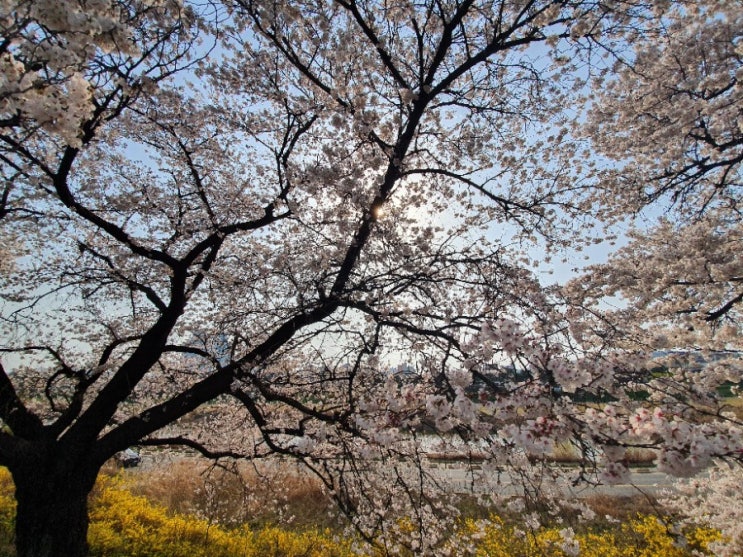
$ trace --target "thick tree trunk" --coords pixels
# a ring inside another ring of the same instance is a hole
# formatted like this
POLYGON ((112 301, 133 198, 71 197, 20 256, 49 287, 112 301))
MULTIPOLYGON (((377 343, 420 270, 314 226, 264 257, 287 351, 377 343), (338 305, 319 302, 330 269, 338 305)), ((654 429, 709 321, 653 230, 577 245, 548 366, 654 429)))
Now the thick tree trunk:
POLYGON ((88 508, 87 499, 96 479, 97 471, 72 467, 63 463, 53 464, 48 467, 35 467, 28 465, 12 471, 16 488, 17 511, 16 522, 16 548, 18 557, 83 557, 87 555, 88 508))

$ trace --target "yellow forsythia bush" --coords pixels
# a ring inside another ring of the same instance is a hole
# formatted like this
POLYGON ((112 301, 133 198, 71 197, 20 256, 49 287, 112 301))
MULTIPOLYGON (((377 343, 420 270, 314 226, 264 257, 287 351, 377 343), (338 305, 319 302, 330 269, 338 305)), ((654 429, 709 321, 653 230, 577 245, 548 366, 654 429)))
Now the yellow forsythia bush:
POLYGON ((15 523, 16 503, 14 497, 14 486, 11 475, 7 469, 0 467, 0 556, 3 557, 14 554, 14 529, 15 523))
POLYGON ((334 540, 330 534, 313 531, 303 532, 289 532, 276 528, 268 528, 253 532, 247 529, 229 530, 195 517, 177 514, 171 516, 164 507, 153 504, 144 497, 134 495, 127 490, 124 482, 119 478, 100 478, 96 496, 92 502, 90 512, 91 520, 88 539, 92 555, 98 557, 300 557, 343 557, 352 555, 349 543, 334 540))
POLYGON ((720 538, 719 532, 708 528, 695 528, 682 534, 674 534, 655 516, 640 516, 623 524, 618 528, 604 531, 594 530, 567 535, 558 528, 541 528, 535 531, 523 531, 505 523, 498 516, 493 516, 487 526, 479 529, 474 521, 465 521, 464 538, 476 537, 475 552, 476 557, 531 557, 537 555, 544 557, 568 557, 575 554, 584 557, 684 557, 707 554, 707 544, 720 538))
MULTIPOLYGON (((292 532, 277 527, 252 531, 246 528, 231 530, 193 516, 169 513, 164 507, 154 504, 145 497, 132 494, 121 477, 101 476, 91 497, 89 539, 91 556, 99 557, 362 557, 353 550, 352 540, 335 538, 330 531, 292 532)), ((696 528, 673 534, 656 516, 642 516, 613 528, 575 533, 554 527, 525 532, 493 515, 485 526, 473 520, 465 520, 459 532, 452 537, 450 548, 452 555, 473 554, 477 557, 565 557, 575 555, 590 557, 687 557, 707 554, 707 544, 720 539, 720 532, 707 528, 696 528)), ((13 524, 15 512, 12 481, 6 469, 0 470, 0 555, 12 555, 13 524)))

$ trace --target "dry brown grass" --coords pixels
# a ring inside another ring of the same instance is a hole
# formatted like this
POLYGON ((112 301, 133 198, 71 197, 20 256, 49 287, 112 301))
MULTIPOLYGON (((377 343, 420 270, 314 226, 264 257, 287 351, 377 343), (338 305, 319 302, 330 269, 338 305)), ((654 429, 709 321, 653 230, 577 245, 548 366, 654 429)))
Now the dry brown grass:
MULTIPOLYGON (((555 447, 551 455, 548 456, 548 460, 560 464, 579 464, 582 459, 578 449, 569 443, 561 443, 555 447)), ((626 450, 625 459, 628 465, 633 466, 648 466, 652 465, 657 457, 656 451, 649 449, 631 447, 626 450)))
POLYGON ((735 414, 738 420, 743 420, 743 397, 739 396, 735 397, 731 397, 723 399, 722 403, 724 412, 725 411, 731 412, 735 414))
POLYGON ((317 479, 301 471, 294 465, 290 464, 259 467, 247 464, 226 466, 216 466, 191 457, 174 460, 166 466, 159 465, 145 469, 135 469, 125 471, 133 492, 165 506, 172 512, 193 514, 225 526, 236 526, 244 524, 257 528, 267 525, 282 525, 300 529, 312 527, 316 528, 337 527, 340 521, 331 499, 317 479))
POLYGON ((586 503, 596 514, 599 521, 608 517, 615 520, 624 521, 634 518, 639 514, 652 515, 663 514, 663 510, 654 498, 645 495, 621 496, 617 496, 602 494, 597 494, 586 499, 586 503))
POLYGON ((652 465, 655 461, 657 457, 657 452, 651 449, 637 448, 628 448, 625 457, 629 465, 652 465))
MULTIPOLYGON (((155 463, 120 471, 128 478, 131 491, 163 505, 172 512, 192 514, 227 527, 246 525, 256 529, 265 526, 281 526, 299 530, 311 528, 329 528, 337 531, 346 524, 320 482, 293 462, 250 463, 221 467, 195 457, 157 458, 155 463)), ((586 501, 596 514, 598 523, 604 523, 607 516, 621 521, 633 517, 638 513, 655 514, 661 511, 655 502, 642 496, 622 497, 595 495, 586 501)), ((459 501, 464 516, 485 517, 495 509, 482 506, 474 499, 459 501)), ((633 464, 650 464, 655 457, 654 451, 639 449, 628 449, 627 460, 633 464)), ((559 447, 553 457, 556 462, 572 463, 577 461, 577 452, 569 444, 559 447)))

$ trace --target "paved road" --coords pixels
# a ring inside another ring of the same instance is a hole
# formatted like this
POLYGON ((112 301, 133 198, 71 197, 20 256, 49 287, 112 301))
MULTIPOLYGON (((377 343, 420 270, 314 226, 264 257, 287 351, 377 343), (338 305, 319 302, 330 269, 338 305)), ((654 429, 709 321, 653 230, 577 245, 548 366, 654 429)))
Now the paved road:
MULTIPOLYGON (((494 477, 490 483, 479 478, 480 470, 474 469, 475 476, 473 480, 472 470, 467 469, 466 463, 458 461, 433 462, 427 470, 441 483, 457 493, 464 493, 496 491, 503 496, 517 495, 522 492, 518 481, 514 481, 506 470, 500 473, 499 483, 495 485, 494 477)), ((560 489, 568 497, 588 497, 600 494, 622 497, 634 496, 643 493, 651 495, 658 495, 665 491, 672 491, 674 478, 651 468, 633 468, 631 472, 629 482, 624 484, 595 486, 582 484, 574 488, 562 482, 560 489)), ((176 462, 196 458, 192 455, 168 451, 151 454, 143 454, 142 462, 137 469, 144 471, 171 466, 176 462)))
MULTIPOLYGON (((665 491, 672 491, 674 479, 666 474, 650 469, 633 469, 630 474, 629 482, 615 485, 581 485, 574 487, 564 485, 559 488, 569 497, 588 497, 601 494, 624 497, 642 494, 658 495, 665 491)), ((451 486, 452 490, 459 493, 482 492, 496 490, 502 495, 515 495, 520 492, 519 483, 510 478, 507 472, 501 473, 499 484, 492 486, 473 478, 471 474, 465 468, 453 465, 432 468, 431 473, 443 483, 451 486)))

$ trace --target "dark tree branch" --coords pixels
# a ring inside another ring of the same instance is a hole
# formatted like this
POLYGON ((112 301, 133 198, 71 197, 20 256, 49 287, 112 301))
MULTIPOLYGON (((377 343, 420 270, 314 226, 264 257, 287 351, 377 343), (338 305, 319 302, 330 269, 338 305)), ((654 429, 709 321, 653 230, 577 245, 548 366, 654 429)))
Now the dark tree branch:
POLYGON ((21 437, 27 439, 35 439, 42 435, 43 429, 43 425, 40 419, 34 414, 28 410, 19 397, 10 379, 1 363, 0 364, 0 417, 8 426, 15 436, 21 437))

